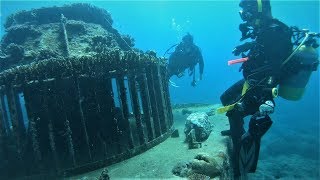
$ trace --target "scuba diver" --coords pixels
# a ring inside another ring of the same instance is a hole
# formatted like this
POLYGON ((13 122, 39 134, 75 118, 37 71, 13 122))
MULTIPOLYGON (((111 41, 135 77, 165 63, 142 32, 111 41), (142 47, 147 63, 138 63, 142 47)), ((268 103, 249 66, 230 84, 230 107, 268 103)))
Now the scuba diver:
POLYGON ((220 99, 224 107, 218 109, 218 113, 222 113, 226 112, 230 126, 230 130, 221 131, 221 135, 229 135, 232 139, 232 161, 234 178, 239 179, 246 178, 247 174, 255 172, 257 166, 259 154, 261 138, 269 129, 272 125, 272 121, 269 115, 274 112, 275 104, 274 99, 278 94, 282 97, 292 100, 297 100, 302 96, 300 90, 306 85, 312 71, 317 70, 318 60, 318 56, 313 52, 312 58, 308 55, 309 60, 303 60, 305 56, 301 49, 301 46, 308 46, 314 49, 318 46, 314 39, 318 34, 309 34, 308 41, 305 37, 301 43, 301 35, 294 44, 291 40, 295 33, 293 28, 290 28, 280 21, 272 17, 270 0, 241 0, 239 6, 243 9, 239 12, 243 23, 238 26, 242 34, 240 41, 251 39, 251 41, 238 46, 232 51, 235 56, 242 55, 241 59, 231 62, 243 62, 241 68, 243 75, 243 79, 237 82, 228 89, 221 95, 220 99), (248 131, 245 131, 243 118, 252 114, 249 123, 248 131), (298 76, 297 72, 301 72, 298 78, 299 83, 297 85, 297 79, 293 80, 294 76, 298 76), (294 50, 292 48, 298 44, 300 45, 294 50), (302 68, 302 64, 305 64, 306 69, 302 68), (280 94, 281 85, 283 86, 280 94), (303 58, 297 57, 302 55, 303 58), (275 88, 279 85, 279 89, 275 88), (294 93, 296 97, 292 97, 294 93))
POLYGON ((191 84, 192 86, 196 86, 195 69, 196 64, 199 63, 200 79, 202 81, 202 77, 204 66, 203 58, 200 50, 198 46, 196 46, 193 42, 193 36, 189 33, 182 38, 182 42, 178 44, 173 46, 167 50, 165 54, 172 48, 176 45, 175 51, 171 54, 169 58, 168 69, 168 75, 170 79, 173 75, 175 75, 180 78, 180 77, 184 76, 184 73, 187 68, 189 73, 189 76, 193 75, 193 80, 191 84))

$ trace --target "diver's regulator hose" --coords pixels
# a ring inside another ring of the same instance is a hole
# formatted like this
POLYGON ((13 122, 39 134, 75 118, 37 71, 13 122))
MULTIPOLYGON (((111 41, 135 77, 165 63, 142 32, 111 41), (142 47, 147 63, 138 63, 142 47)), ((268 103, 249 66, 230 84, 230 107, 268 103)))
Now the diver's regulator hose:
POLYGON ((291 60, 291 59, 297 52, 301 47, 303 44, 304 46, 304 44, 309 37, 309 33, 307 32, 306 34, 305 32, 305 36, 301 43, 300 42, 299 46, 295 48, 295 49, 287 59, 282 63, 281 67, 283 67, 287 62, 291 60))

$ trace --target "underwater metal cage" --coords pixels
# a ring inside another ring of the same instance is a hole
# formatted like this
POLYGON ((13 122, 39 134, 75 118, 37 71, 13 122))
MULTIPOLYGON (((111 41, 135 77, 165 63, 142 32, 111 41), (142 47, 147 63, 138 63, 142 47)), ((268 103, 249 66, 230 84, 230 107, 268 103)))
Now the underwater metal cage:
POLYGON ((58 176, 67 176, 92 170, 126 159, 142 152, 158 144, 167 138, 172 131, 173 119, 171 108, 165 62, 155 56, 129 51, 114 50, 94 56, 56 58, 52 58, 25 65, 17 66, 0 73, 0 163, 0 173, 3 178, 17 177, 58 176))

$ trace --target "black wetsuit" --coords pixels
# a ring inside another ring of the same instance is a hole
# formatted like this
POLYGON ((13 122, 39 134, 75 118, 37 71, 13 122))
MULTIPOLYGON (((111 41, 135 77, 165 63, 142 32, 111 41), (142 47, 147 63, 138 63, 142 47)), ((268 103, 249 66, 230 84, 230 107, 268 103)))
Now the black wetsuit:
MULTIPOLYGON (((250 87, 252 87, 245 95, 241 101, 243 106, 240 108, 235 108, 227 113, 230 125, 230 131, 233 143, 233 151, 234 173, 235 177, 240 176, 239 163, 239 147, 241 142, 241 138, 245 131, 243 127, 244 122, 243 118, 249 115, 252 115, 259 111, 259 106, 268 100, 272 101, 273 98, 268 88, 273 88, 277 86, 281 77, 281 63, 288 57, 289 57, 292 51, 291 32, 288 26, 281 22, 275 19, 271 19, 258 29, 254 29, 255 37, 253 37, 252 46, 248 54, 249 60, 243 63, 242 67, 244 79, 231 86, 220 98, 223 105, 232 104, 240 99, 243 86, 245 80, 250 83, 250 87)), ((263 134, 270 128, 271 124, 265 129, 263 134)), ((255 163, 255 167, 250 170, 250 172, 254 172, 256 167, 255 163)), ((260 136, 258 142, 260 143, 260 136)), ((259 143, 258 152, 260 145, 259 143)), ((271 122, 270 118, 268 117, 271 122)))
POLYGON ((199 63, 200 76, 201 75, 203 74, 204 64, 202 55, 200 50, 199 47, 194 44, 187 44, 182 42, 176 47, 174 52, 170 55, 169 59, 168 70, 169 77, 171 77, 174 75, 180 76, 178 75, 182 73, 189 68, 190 72, 190 76, 191 74, 196 72, 194 72, 194 68, 197 63, 199 63))

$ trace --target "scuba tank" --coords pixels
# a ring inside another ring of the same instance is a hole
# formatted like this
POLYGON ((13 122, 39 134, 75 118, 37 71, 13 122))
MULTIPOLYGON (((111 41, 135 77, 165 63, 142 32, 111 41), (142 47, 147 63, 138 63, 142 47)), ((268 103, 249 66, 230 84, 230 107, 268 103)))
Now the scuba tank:
POLYGON ((320 37, 320 33, 310 33, 306 30, 299 30, 298 33, 297 41, 293 44, 299 44, 295 49, 291 55, 282 63, 282 68, 285 64, 287 67, 296 68, 293 73, 283 79, 280 83, 278 89, 279 96, 287 100, 297 101, 301 99, 305 91, 305 88, 308 82, 313 71, 316 71, 319 63, 319 55, 316 49, 319 46, 316 41, 314 37, 320 37), (301 33, 305 33, 305 36, 301 43, 296 42, 301 40, 301 33))

